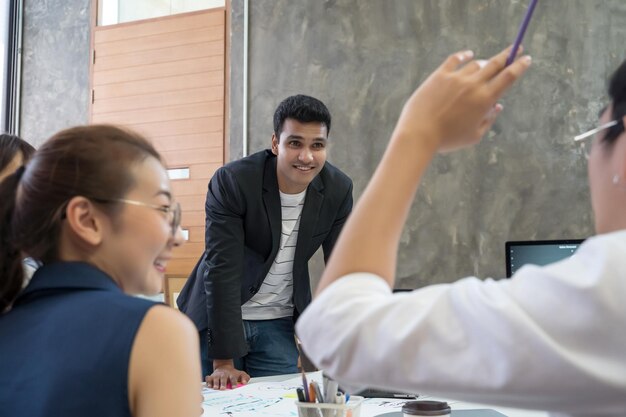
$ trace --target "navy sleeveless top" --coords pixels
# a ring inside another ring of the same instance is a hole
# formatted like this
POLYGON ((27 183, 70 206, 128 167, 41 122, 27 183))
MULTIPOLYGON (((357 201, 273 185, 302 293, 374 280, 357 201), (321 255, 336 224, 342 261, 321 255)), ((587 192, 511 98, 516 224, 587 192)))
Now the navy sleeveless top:
POLYGON ((92 417, 131 416, 128 397, 128 370, 130 355, 136 333, 146 313, 156 303, 125 295, 109 276, 89 264, 61 262, 39 268, 27 288, 20 295, 10 312, 0 315, 0 416, 66 416, 88 416, 92 417))

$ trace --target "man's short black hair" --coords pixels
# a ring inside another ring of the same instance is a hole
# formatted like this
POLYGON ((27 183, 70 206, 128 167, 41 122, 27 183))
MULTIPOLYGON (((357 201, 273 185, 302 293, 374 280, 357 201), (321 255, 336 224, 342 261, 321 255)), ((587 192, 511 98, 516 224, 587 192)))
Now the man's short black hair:
POLYGON ((604 142, 611 145, 624 131, 624 123, 621 121, 626 114, 626 60, 624 60, 620 66, 616 70, 611 77, 609 84, 608 93, 613 106, 612 111, 612 120, 620 120, 620 123, 610 128, 604 136, 604 142))
POLYGON ((331 116, 327 107, 319 100, 313 97, 300 94, 288 97, 279 104, 274 114, 273 123, 274 121, 274 132, 277 139, 279 139, 286 119, 293 119, 302 123, 321 123, 325 125, 327 130, 327 135, 330 131, 331 125, 331 116))

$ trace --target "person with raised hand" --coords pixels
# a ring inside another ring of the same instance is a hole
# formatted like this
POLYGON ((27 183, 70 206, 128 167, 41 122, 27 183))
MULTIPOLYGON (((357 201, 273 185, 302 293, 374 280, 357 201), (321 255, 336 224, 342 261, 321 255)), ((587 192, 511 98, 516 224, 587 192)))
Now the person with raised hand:
POLYGON ((411 392, 423 392, 461 400, 505 406, 547 410, 564 415, 622 416, 626 407, 626 304, 622 301, 626 291, 626 136, 623 129, 626 116, 626 60, 616 71, 609 84, 610 102, 602 115, 597 129, 577 138, 582 139, 595 133, 588 164, 590 189, 597 236, 588 239, 571 258, 546 266, 524 266, 509 280, 485 280, 469 277, 450 284, 431 285, 408 293, 392 294, 400 235, 422 175, 435 154, 474 145, 480 141, 502 109, 497 100, 527 71, 532 59, 524 55, 506 67, 507 49, 485 62, 473 60, 472 52, 453 53, 407 100, 379 166, 344 227, 318 287, 316 298, 300 318, 295 329, 308 356, 324 371, 348 387, 365 386, 411 392))

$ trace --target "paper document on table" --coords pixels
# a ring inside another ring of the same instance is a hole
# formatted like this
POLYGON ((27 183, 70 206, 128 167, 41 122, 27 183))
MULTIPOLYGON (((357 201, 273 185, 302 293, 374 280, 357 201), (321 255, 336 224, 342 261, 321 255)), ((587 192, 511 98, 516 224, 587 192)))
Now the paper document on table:
MULTIPOLYGON (((302 378, 298 376, 281 382, 266 382, 252 383, 242 387, 225 391, 203 388, 202 393, 204 398, 203 403, 204 416, 249 417, 297 417, 298 413, 295 403, 297 401, 296 388, 302 388, 302 378)), ((360 417, 373 417, 381 414, 400 410, 407 400, 369 398, 362 401, 360 417)), ((322 384, 322 372, 313 372, 306 375, 308 381, 322 384)))
MULTIPOLYGON (((281 382, 266 382, 252 383, 242 387, 225 391, 202 388, 204 416, 217 416, 250 417, 254 416, 293 417, 298 415, 295 401, 297 401, 296 388, 302 388, 302 380, 300 376, 281 382)), ((322 380, 321 371, 307 374, 308 381, 316 381, 321 384, 322 380)))

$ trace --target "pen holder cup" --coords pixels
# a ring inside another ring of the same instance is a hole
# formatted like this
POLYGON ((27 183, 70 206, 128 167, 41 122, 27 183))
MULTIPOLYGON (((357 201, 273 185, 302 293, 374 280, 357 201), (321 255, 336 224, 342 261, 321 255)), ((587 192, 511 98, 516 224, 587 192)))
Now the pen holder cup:
POLYGON ((351 396, 348 402, 344 404, 318 403, 296 402, 299 417, 360 417, 361 404, 365 398, 358 396, 351 396))

